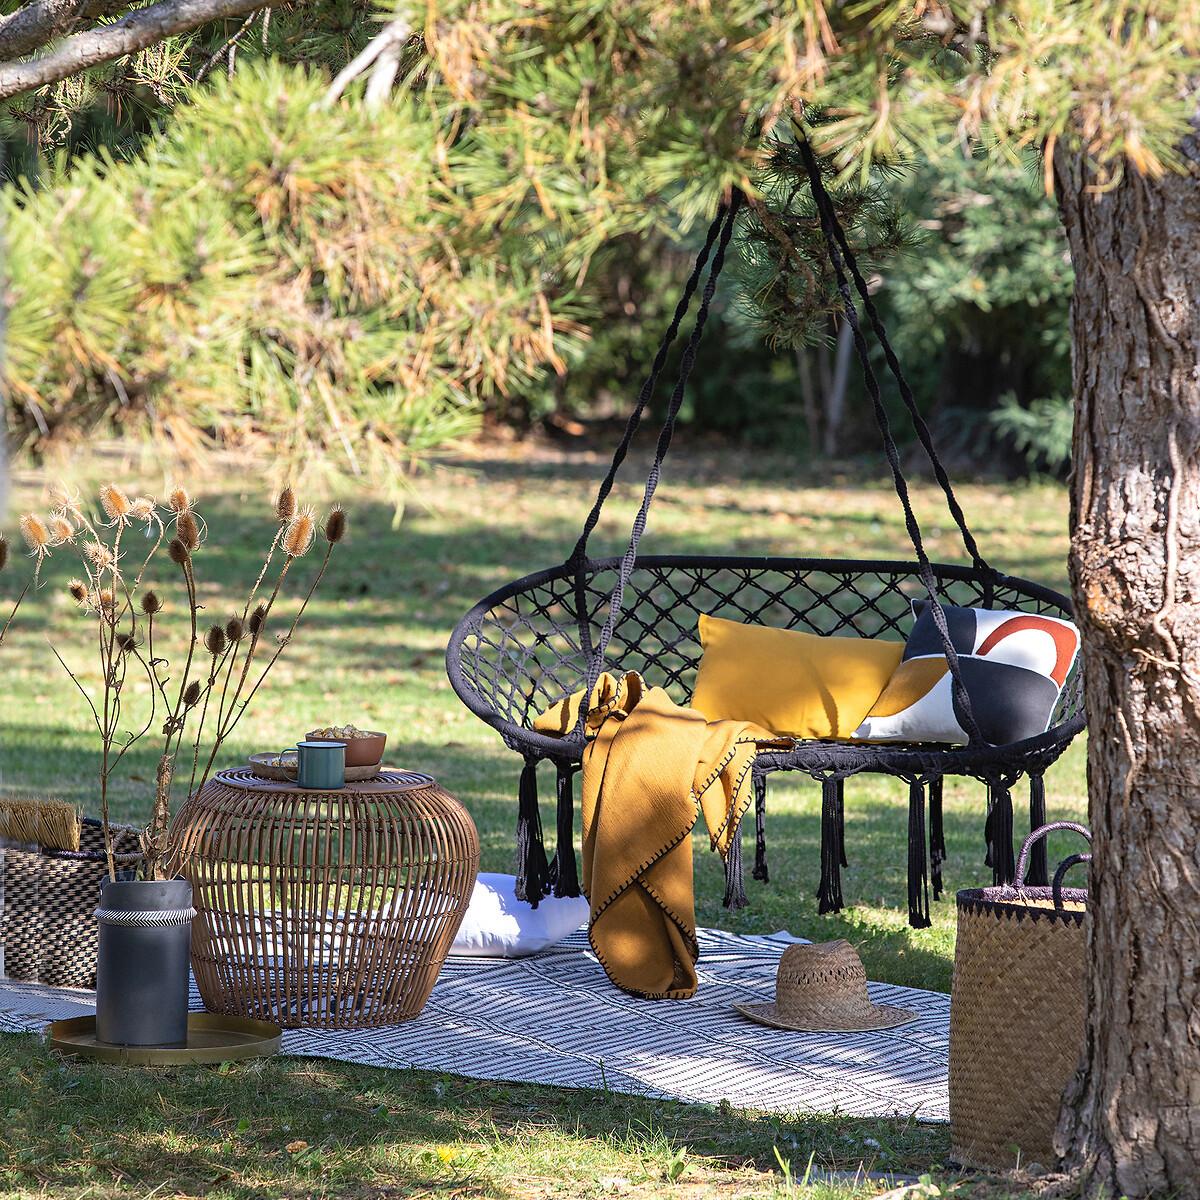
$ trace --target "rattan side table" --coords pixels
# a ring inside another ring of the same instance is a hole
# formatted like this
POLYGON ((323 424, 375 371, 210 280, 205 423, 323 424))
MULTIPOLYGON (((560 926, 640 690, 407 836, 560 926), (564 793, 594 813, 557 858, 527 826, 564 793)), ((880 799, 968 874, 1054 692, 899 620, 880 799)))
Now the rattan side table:
POLYGON ((351 1029, 395 1023, 414 1018, 426 1002, 466 910, 478 870, 479 844, 475 825, 463 806, 426 774, 385 769, 376 779, 329 792, 308 791, 239 769, 219 773, 177 814, 171 829, 179 869, 193 884, 192 966, 202 996, 209 1011, 275 1022, 289 1028, 351 1029))

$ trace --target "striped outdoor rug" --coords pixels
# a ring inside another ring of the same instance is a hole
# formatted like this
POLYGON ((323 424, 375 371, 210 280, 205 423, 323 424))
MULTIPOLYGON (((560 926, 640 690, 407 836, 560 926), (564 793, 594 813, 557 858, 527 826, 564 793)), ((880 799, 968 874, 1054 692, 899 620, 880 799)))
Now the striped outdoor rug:
MULTIPOLYGON (((286 1031, 283 1043, 286 1054, 332 1058, 388 1068, 412 1067, 482 1078, 587 1088, 779 1112, 835 1112, 858 1116, 915 1116, 926 1121, 947 1119, 948 995, 871 983, 872 1000, 917 1011, 917 1021, 894 1029, 861 1034, 795 1033, 762 1027, 733 1012, 733 1003, 772 999, 779 954, 792 939, 786 933, 756 938, 702 929, 698 996, 686 1002, 646 1001, 629 997, 612 986, 588 948, 583 930, 549 952, 520 961, 450 958, 421 1017, 405 1025, 352 1032, 286 1031)), ((0 980, 0 1032, 37 1032, 51 1020, 90 1011, 90 993, 0 980)))

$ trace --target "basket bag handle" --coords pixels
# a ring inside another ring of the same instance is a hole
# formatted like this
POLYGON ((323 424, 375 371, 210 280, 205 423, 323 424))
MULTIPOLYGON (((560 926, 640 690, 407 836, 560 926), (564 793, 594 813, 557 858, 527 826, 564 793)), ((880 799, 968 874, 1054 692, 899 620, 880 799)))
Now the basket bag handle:
POLYGON ((1068 870, 1074 866, 1083 863, 1089 863, 1093 860, 1091 853, 1079 853, 1068 857, 1059 864, 1052 881, 1052 897, 1055 909, 1060 911, 1063 907, 1062 896, 1062 881, 1068 870))
MULTIPOLYGON (((1029 858, 1033 845, 1053 832, 1060 830, 1069 830, 1081 834, 1090 844, 1091 834, 1087 827, 1077 822, 1059 821, 1045 824, 1029 834, 1023 843, 1018 859, 1013 886, 1018 889, 1025 887, 1025 879, 1029 858)), ((1055 872, 1052 883, 1052 896, 1055 909, 1062 910, 1062 882, 1068 870, 1078 864, 1092 861, 1091 853, 1080 853, 1068 857, 1059 864, 1055 872)))

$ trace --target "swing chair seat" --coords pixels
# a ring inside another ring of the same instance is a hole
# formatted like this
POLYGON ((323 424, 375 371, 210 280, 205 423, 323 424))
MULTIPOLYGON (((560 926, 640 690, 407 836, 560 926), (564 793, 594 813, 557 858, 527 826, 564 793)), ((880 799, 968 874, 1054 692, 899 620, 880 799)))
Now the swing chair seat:
MULTIPOLYGON (((681 555, 636 557, 625 591, 625 607, 607 645, 603 668, 617 673, 634 669, 682 703, 689 702, 702 651, 697 629, 700 613, 829 636, 905 639, 912 623, 911 600, 927 594, 915 564, 897 561, 681 555)), ((578 894, 571 840, 572 776, 580 767, 583 741, 549 736, 531 728, 537 714, 581 686, 607 614, 621 559, 588 560, 578 572, 569 563, 515 580, 482 600, 459 621, 447 647, 450 683, 463 703, 526 761, 522 781, 538 832, 536 764, 547 759, 557 769, 559 849, 544 878, 557 895, 578 894)), ((1036 828, 1046 820, 1043 774, 1085 726, 1081 673, 1077 662, 1066 681, 1046 733, 1004 746, 797 740, 785 748, 760 752, 755 763, 756 835, 754 877, 766 882, 766 779, 774 771, 804 772, 822 784, 821 874, 817 894, 821 914, 842 908, 840 868, 847 864, 844 829, 844 780, 861 773, 887 774, 909 784, 908 861, 909 922, 918 928, 930 925, 929 880, 935 901, 942 894, 942 781, 947 775, 977 779, 987 787, 986 861, 997 884, 1012 881, 1013 788, 1024 775, 1029 781, 1029 821, 1036 828)), ((931 565, 944 603, 1010 609, 1071 619, 1069 599, 1035 582, 972 567, 935 563, 931 565)), ((726 906, 736 908, 745 904, 739 843, 727 862, 726 906)), ((1046 875, 1045 852, 1032 863, 1030 879, 1046 875)))
MULTIPOLYGON (((915 564, 893 561, 679 555, 638 557, 627 586, 624 612, 610 639, 603 669, 617 673, 635 670, 681 703, 689 703, 701 654, 697 618, 702 614, 817 634, 905 640, 912 623, 911 602, 926 595, 915 564)), ((585 613, 576 605, 576 569, 566 564, 534 573, 498 589, 471 609, 456 626, 446 652, 449 678, 460 700, 520 755, 578 766, 583 746, 577 739, 550 737, 531 728, 535 716, 579 687, 591 661, 580 632, 597 644, 621 559, 590 560, 583 569, 585 613)), ((1041 735, 1004 746, 808 741, 759 755, 757 771, 794 770, 848 774, 877 770, 905 778, 934 774, 968 776, 992 785, 1022 774, 1042 774, 1084 726, 1080 671, 1076 664, 1062 691, 1049 729, 1041 735)), ((932 564, 944 602, 960 606, 1011 609, 1071 619, 1068 598, 1031 581, 950 564, 932 564)))

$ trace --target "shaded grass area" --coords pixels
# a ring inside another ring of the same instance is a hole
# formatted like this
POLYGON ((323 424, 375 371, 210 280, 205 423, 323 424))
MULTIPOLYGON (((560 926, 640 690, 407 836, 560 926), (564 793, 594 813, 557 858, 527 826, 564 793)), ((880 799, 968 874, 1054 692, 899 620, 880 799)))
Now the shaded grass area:
MULTIPOLYGON (((466 803, 480 830, 484 870, 511 870, 518 761, 455 699, 441 657, 450 628, 475 600, 508 580, 566 557, 606 462, 596 455, 537 452, 521 447, 466 456, 416 483, 402 524, 385 503, 347 496, 353 530, 301 631, 227 749, 230 764, 253 751, 279 749, 318 725, 349 723, 388 731, 390 762, 431 772, 466 803)), ((75 1104, 98 1131, 113 1128, 99 1101, 108 1089, 142 1089, 147 1112, 177 1103, 178 1164, 169 1188, 196 1192, 186 1172, 231 1136, 222 1116, 208 1140, 193 1140, 218 1110, 232 1116, 235 1146, 258 1145, 268 1131, 235 1128, 255 1108, 308 1112, 305 1091, 399 1097, 438 1085, 449 1099, 343 1141, 330 1140, 315 1173, 276 1153, 263 1177, 278 1194, 301 1194, 305 1178, 370 1194, 388 1170, 402 1194, 535 1195, 592 1178, 608 1173, 649 1188, 653 1146, 688 1147, 704 1164, 694 1186, 750 1194, 780 1175, 773 1149, 782 1135, 776 1118, 730 1116, 743 1140, 724 1153, 694 1130, 703 1110, 548 1089, 475 1084, 330 1064, 287 1063, 174 1077, 59 1067, 31 1042, 0 1042, 14 1069, 36 1078, 28 1130, 36 1156, 62 1163, 55 1194, 137 1174, 127 1143, 93 1177, 59 1138, 58 1106, 75 1104), (431 1142, 465 1145, 474 1176, 455 1194, 467 1161, 418 1158, 431 1142), (493 1151, 479 1124, 496 1105, 511 1118, 493 1151), (545 1180, 525 1180, 511 1144, 533 1161, 556 1160, 545 1180), (634 1119, 654 1124, 618 1146, 609 1130, 634 1129, 634 1119), (422 1124, 434 1110, 448 1114, 445 1135, 422 1124), (384 1143, 400 1155, 381 1167, 384 1143), (195 1127, 189 1106, 209 1117, 195 1127)), ((947 899, 936 905, 931 930, 909 930, 905 913, 906 793, 893 781, 858 777, 847 786, 847 908, 835 917, 817 917, 814 894, 819 870, 819 789, 809 781, 774 777, 768 829, 770 884, 747 883, 750 908, 734 914, 721 909, 722 874, 702 832, 696 838, 698 916, 702 923, 745 933, 783 930, 818 939, 845 936, 860 949, 871 978, 947 991, 953 954, 953 889, 989 881, 982 862, 984 794, 976 783, 947 782, 947 899)), ((889 489, 850 470, 795 481, 791 465, 766 456, 693 452, 672 456, 643 547, 646 551, 908 558, 897 502, 889 489)), ((54 793, 94 810, 95 749, 82 706, 44 644, 48 632, 71 663, 86 663, 86 628, 63 591, 70 569, 56 557, 39 596, 0 655, 0 788, 20 794, 54 793)), ((1000 568, 1064 589, 1067 498, 1057 484, 967 485, 959 493, 986 553, 1000 568)), ((219 477, 194 485, 212 533, 197 559, 204 600, 213 619, 225 619, 257 569, 255 547, 270 539, 270 507, 251 470, 234 463, 219 477)), ((939 1159, 942 1135, 889 1124, 886 1137, 848 1121, 792 1123, 787 1158, 800 1175, 812 1152, 826 1166, 873 1159, 873 1143, 905 1145, 895 1165, 916 1169, 939 1159), (844 1133, 850 1149, 833 1148, 844 1133)), ((148 744, 128 757, 114 790, 117 814, 140 822, 148 812, 154 754, 148 744)), ((1047 778, 1051 816, 1080 817, 1085 810, 1083 747, 1077 742, 1047 778)), ((620 548, 640 495, 639 464, 632 462, 611 500, 592 551, 620 548)), ((934 490, 918 484, 913 491, 933 557, 959 561, 957 535, 934 490)), ((164 473, 143 459, 102 469, 162 494, 164 473)), ((36 1187, 49 1167, 19 1160, 16 1144, 5 1152, 11 1180, 36 1187)), ((39 506, 45 476, 19 473, 13 509, 39 506)), ((218 1186, 249 1195, 259 1184, 248 1166, 218 1186)), ((0 583, 0 600, 14 589, 11 572, 0 583)))
MULTIPOLYGON (((580 1196, 669 1192, 683 1196, 775 1195, 783 1178, 775 1151, 802 1176, 810 1158, 843 1171, 911 1172, 944 1158, 948 1144, 944 1127, 819 1116, 788 1118, 740 1112, 727 1106, 688 1106, 626 1096, 482 1082, 421 1072, 386 1071, 318 1060, 285 1060, 155 1072, 63 1063, 39 1048, 33 1038, 5 1038, 2 1072, 10 1101, 0 1134, 0 1187, 42 1189, 55 1196, 109 1196, 161 1186, 161 1193, 212 1197, 377 1195, 489 1197, 580 1196)), ((847 1184, 829 1191, 842 1197, 876 1190, 847 1184)))

